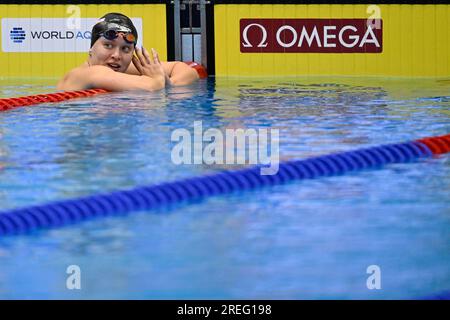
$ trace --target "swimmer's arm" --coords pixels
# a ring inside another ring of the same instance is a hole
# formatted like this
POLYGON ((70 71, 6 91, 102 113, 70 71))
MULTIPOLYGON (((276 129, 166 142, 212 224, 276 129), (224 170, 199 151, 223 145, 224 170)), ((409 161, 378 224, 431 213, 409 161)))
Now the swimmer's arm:
MULTIPOLYGON (((166 81, 168 85, 178 86, 187 85, 199 79, 198 73, 195 70, 184 63, 179 61, 175 61, 173 62, 161 62, 163 68, 166 74, 166 81)), ((140 75, 139 71, 136 68, 132 62, 125 73, 132 75, 140 75)))
POLYGON ((164 79, 157 79, 142 75, 132 75, 124 73, 116 72, 104 66, 92 66, 84 75, 80 75, 82 78, 86 87, 95 88, 101 88, 110 91, 139 90, 143 90, 152 91, 159 90, 165 87, 164 79))
POLYGON ((127 70, 126 69, 126 74, 135 75, 141 75, 140 73, 134 65, 135 64, 131 63, 130 64, 127 70))
POLYGON ((199 79, 197 71, 189 66, 183 62, 177 61, 172 62, 162 62, 163 67, 170 80, 170 84, 174 86, 181 86, 190 84, 199 79))

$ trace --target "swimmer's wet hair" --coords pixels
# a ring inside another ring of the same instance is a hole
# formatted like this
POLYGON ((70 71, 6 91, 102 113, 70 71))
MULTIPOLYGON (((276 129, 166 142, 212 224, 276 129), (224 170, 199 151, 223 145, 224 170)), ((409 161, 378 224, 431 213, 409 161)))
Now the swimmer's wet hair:
POLYGON ((95 42, 100 38, 100 34, 106 30, 108 23, 114 23, 126 27, 131 30, 131 32, 135 37, 137 42, 138 36, 137 31, 131 19, 124 15, 119 13, 108 13, 100 18, 100 21, 93 26, 91 34, 91 43, 90 47, 92 47, 95 42))

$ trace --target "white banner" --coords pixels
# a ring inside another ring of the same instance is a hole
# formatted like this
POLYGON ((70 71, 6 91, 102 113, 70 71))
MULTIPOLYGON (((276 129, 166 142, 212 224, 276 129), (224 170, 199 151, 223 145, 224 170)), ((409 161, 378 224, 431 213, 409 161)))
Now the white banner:
MULTIPOLYGON (((91 31, 94 24, 99 21, 95 18, 79 18, 80 22, 77 26, 73 24, 73 19, 63 18, 2 18, 1 23, 2 47, 2 52, 88 52, 90 47, 91 31)), ((142 26, 142 18, 131 18, 138 32, 138 46, 141 46, 143 37, 142 26)))

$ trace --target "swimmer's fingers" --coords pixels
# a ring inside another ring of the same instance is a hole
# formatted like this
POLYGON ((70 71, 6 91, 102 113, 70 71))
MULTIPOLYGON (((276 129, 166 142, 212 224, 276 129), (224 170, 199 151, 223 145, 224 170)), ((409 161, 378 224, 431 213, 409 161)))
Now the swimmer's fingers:
POLYGON ((145 59, 148 64, 152 64, 152 61, 148 52, 143 46, 142 48, 142 52, 145 59))
POLYGON ((159 58, 158 54, 155 49, 152 48, 151 51, 152 49, 153 58, 155 62, 156 63, 160 64, 161 63, 159 58))
POLYGON ((137 57, 133 55, 132 58, 132 62, 141 75, 144 74, 142 65, 137 57))
POLYGON ((145 60, 145 59, 142 54, 142 50, 138 48, 137 47, 135 51, 137 58, 138 58, 141 65, 144 66, 147 64, 145 60))

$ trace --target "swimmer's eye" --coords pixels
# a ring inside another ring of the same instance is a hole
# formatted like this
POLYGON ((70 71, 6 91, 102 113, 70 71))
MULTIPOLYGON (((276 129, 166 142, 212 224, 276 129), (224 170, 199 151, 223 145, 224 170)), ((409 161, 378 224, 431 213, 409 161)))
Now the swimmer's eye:
POLYGON ((130 53, 132 50, 129 46, 125 46, 121 49, 126 53, 130 53))
POLYGON ((104 43, 104 47, 108 49, 111 49, 112 48, 112 44, 110 43, 104 43))

